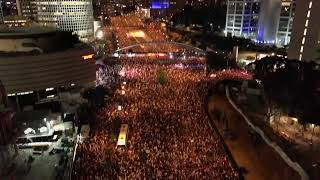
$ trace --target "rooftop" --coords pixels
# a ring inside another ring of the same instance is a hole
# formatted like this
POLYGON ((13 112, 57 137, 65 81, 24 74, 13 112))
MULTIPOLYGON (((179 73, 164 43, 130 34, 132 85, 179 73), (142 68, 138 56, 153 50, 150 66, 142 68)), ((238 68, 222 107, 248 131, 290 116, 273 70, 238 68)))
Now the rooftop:
POLYGON ((43 27, 36 25, 35 25, 28 27, 12 27, 10 28, 4 25, 0 26, 0 38, 9 38, 22 36, 35 35, 44 34, 53 33, 57 31, 57 29, 48 27, 43 27))

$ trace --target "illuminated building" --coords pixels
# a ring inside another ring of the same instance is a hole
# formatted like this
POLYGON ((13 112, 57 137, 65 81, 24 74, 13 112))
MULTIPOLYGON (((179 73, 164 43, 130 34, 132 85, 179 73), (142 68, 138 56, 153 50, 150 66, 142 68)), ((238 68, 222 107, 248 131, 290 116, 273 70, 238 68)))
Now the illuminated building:
POLYGON ((268 44, 270 45, 275 44, 279 46, 283 46, 288 44, 290 42, 290 38, 295 8, 295 0, 232 0, 228 0, 227 7, 226 27, 225 31, 226 35, 249 38, 261 44, 268 44))
POLYGON ((288 58, 309 61, 315 60, 320 57, 318 50, 320 49, 320 25, 319 21, 320 13, 319 8, 320 10, 320 1, 312 0, 306 0, 302 1, 297 1, 296 11, 296 15, 294 19, 293 24, 291 39, 289 46, 288 54, 288 58))
POLYGON ((277 30, 276 39, 276 44, 283 46, 284 45, 288 45, 290 41, 291 33, 292 29, 293 19, 296 7, 296 3, 295 0, 283 0, 282 3, 281 8, 280 17, 277 30))
POLYGON ((249 38, 253 39, 256 38, 256 34, 258 25, 258 21, 260 9, 260 1, 254 0, 244 0, 240 1, 236 0, 228 0, 227 5, 226 26, 225 31, 226 35, 249 38))
POLYGON ((32 19, 44 26, 53 26, 65 31, 72 31, 77 34, 81 40, 86 41, 90 40, 93 36, 93 11, 92 0, 65 0, 61 1, 47 0, 19 0, 19 3, 17 3, 19 15, 23 15, 32 19))
POLYGON ((159 19, 167 17, 169 14, 169 10, 170 4, 169 0, 151 0, 150 9, 150 16, 154 18, 155 19, 159 19))
POLYGON ((30 26, 32 25, 32 21, 29 19, 25 17, 21 16, 11 15, 13 16, 6 16, 3 18, 3 22, 6 26, 11 27, 15 27, 30 26))
POLYGON ((151 7, 151 9, 168 9, 170 4, 169 1, 170 0, 152 0, 151 7))

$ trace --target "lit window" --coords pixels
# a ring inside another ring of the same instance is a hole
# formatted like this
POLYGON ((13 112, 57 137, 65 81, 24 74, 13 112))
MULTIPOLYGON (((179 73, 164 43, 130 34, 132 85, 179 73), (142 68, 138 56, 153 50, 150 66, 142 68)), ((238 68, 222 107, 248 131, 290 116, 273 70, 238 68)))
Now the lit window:
POLYGON ((308 24, 309 20, 307 19, 305 23, 305 27, 308 27, 308 24))
POLYGON ((308 10, 307 17, 308 19, 310 16, 310 10, 308 10))
POLYGON ((312 7, 312 1, 310 1, 309 5, 309 9, 313 8, 312 7))
POLYGON ((304 29, 304 34, 302 35, 306 36, 307 32, 307 28, 304 29))
POLYGON ((301 62, 302 58, 302 54, 299 55, 299 59, 301 62))
POLYGON ((301 46, 300 51, 300 53, 303 53, 304 46, 301 46))
POLYGON ((305 37, 303 37, 302 41, 302 45, 306 44, 305 43, 305 37))

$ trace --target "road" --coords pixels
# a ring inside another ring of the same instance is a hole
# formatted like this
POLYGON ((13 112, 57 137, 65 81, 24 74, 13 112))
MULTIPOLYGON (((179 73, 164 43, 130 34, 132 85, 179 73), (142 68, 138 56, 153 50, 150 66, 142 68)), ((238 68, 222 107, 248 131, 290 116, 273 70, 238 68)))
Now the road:
POLYGON ((223 134, 223 127, 222 122, 218 122, 213 113, 214 109, 218 110, 222 112, 226 112, 229 126, 229 130, 234 138, 225 138, 225 141, 235 160, 239 167, 245 168, 248 173, 244 173, 245 179, 250 180, 279 180, 288 179, 292 180, 299 179, 298 174, 288 167, 280 157, 268 146, 260 139, 258 141, 255 146, 249 134, 250 130, 244 120, 232 107, 224 96, 212 96, 209 101, 208 107, 211 118, 215 123, 222 134, 223 134))

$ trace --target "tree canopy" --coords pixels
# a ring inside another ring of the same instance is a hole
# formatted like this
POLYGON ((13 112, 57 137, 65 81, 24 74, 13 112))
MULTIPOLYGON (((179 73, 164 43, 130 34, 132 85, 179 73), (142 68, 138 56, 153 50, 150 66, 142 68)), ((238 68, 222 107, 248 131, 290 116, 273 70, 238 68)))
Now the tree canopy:
POLYGON ((318 65, 314 63, 303 62, 296 60, 289 60, 275 56, 273 57, 267 57, 248 65, 249 69, 253 71, 255 78, 260 79, 264 88, 266 95, 282 109, 292 115, 299 118, 302 122, 320 124, 320 112, 318 109, 320 106, 320 94, 319 90, 320 86, 320 71, 316 68, 318 65))

